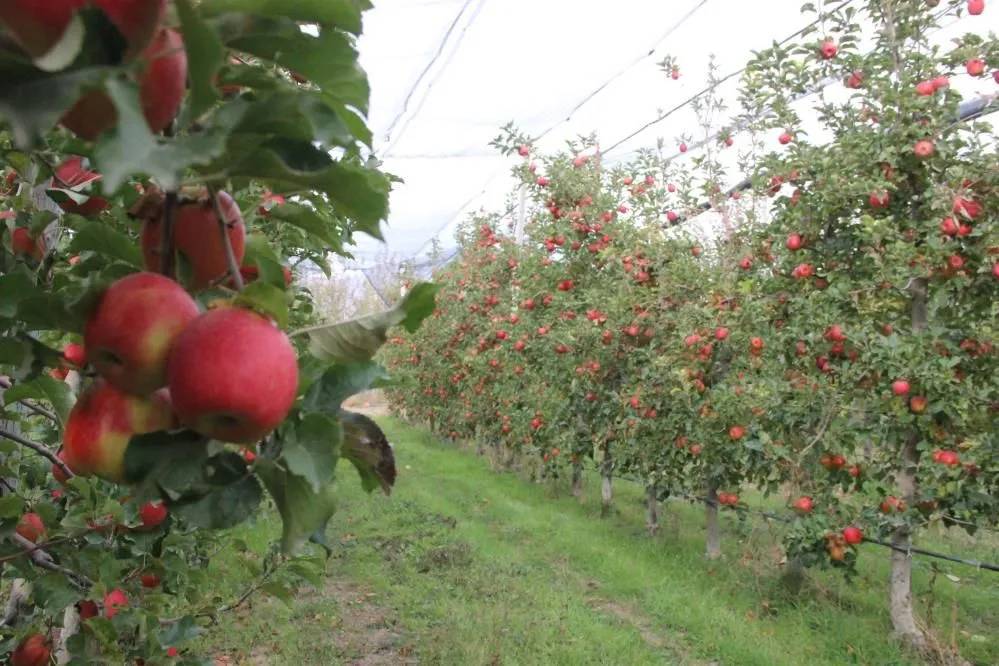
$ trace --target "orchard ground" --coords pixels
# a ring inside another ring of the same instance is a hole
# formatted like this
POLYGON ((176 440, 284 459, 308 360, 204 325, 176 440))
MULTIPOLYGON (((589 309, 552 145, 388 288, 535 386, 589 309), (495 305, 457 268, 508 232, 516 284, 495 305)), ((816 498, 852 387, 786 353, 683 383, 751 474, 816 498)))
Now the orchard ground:
MULTIPOLYGON (((704 539, 700 508, 673 501, 664 504, 660 534, 650 539, 644 528, 644 491, 632 483, 616 482, 614 514, 600 522, 599 481, 588 476, 582 501, 569 496, 567 480, 533 484, 520 473, 498 473, 473 452, 439 440, 392 417, 378 417, 396 451, 401 476, 390 501, 361 492, 348 469, 342 473, 340 508, 331 525, 333 552, 322 588, 304 590, 287 602, 254 596, 246 607, 226 617, 204 647, 216 655, 216 664, 719 664, 732 665, 869 664, 881 666, 923 663, 894 643, 883 601, 888 575, 887 551, 875 545, 863 545, 856 579, 846 580, 839 572, 812 570, 796 594, 781 579, 778 525, 724 511, 724 559, 709 564, 702 557, 704 539)), ((913 588, 922 617, 929 620, 939 641, 956 644, 973 664, 999 664, 999 579, 987 572, 918 557, 913 588)), ((227 551, 212 563, 223 595, 240 591, 252 578, 245 564, 267 550, 278 519, 272 512, 236 532, 250 552, 227 551)), ((929 532, 920 546, 990 561, 999 560, 999 535, 988 533, 974 540, 953 530, 929 532)), ((750 506, 767 507, 763 497, 746 493, 750 506)), ((377 412, 377 395, 359 400, 377 412)))

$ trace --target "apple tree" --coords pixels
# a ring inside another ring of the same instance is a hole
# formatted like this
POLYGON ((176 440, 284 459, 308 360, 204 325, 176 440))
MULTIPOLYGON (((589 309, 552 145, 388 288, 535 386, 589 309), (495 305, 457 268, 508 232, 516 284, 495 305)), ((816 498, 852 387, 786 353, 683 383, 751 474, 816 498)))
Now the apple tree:
POLYGON ((335 508, 337 462, 353 462, 366 489, 390 491, 396 475, 391 447, 372 420, 340 409, 344 399, 386 379, 372 358, 394 325, 413 331, 433 308, 434 288, 417 284, 397 306, 385 313, 335 325, 322 325, 309 292, 296 283, 305 270, 326 271, 328 253, 343 253, 358 232, 379 237, 392 179, 366 158, 372 140, 365 119, 370 89, 354 48, 366 2, 262 3, 245 0, 67 0, 45 4, 20 0, 0 6, 0 60, 6 85, 0 95, 2 246, 0 250, 0 533, 0 562, 10 590, 0 645, 14 665, 87 662, 204 663, 183 646, 222 613, 237 608, 257 589, 284 596, 289 586, 319 579, 327 523, 335 508), (203 569, 213 552, 228 544, 226 532, 267 505, 274 505, 284 524, 279 547, 260 564, 260 579, 239 599, 221 605, 203 569))

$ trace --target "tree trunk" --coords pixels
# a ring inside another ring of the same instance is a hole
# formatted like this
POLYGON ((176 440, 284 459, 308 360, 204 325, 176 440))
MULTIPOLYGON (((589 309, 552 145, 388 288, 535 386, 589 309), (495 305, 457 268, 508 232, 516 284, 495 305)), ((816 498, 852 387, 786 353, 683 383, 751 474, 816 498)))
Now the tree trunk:
MULTIPOLYGON (((913 606, 911 586, 912 570, 912 560, 908 550, 911 545, 911 535, 908 525, 902 525, 892 532, 891 543, 894 548, 891 553, 890 594, 890 615, 895 633, 910 646, 921 651, 926 649, 928 644, 926 635, 917 623, 913 606)), ((908 506, 913 506, 917 498, 918 488, 916 473, 919 457, 917 445, 921 438, 919 432, 914 430, 900 450, 900 465, 896 475, 896 482, 902 497, 908 506)), ((927 283, 925 279, 914 279, 910 285, 912 330, 914 335, 922 333, 927 328, 927 283)))
POLYGON ((613 497, 612 482, 612 461, 608 453, 605 457, 601 466, 601 476, 602 480, 601 489, 601 516, 606 517, 610 512, 613 497))
POLYGON ((647 528, 650 536, 654 536, 658 533, 659 529, 658 490, 655 484, 650 484, 646 490, 647 520, 647 528))
POLYGON ((572 465, 572 471, 571 492, 573 496, 578 499, 581 499, 583 494, 582 463, 577 459, 572 465))
POLYGON ((63 625, 59 635, 55 653, 56 663, 60 665, 71 663, 72 657, 68 648, 68 642, 73 636, 79 632, 80 618, 79 612, 75 605, 71 605, 64 610, 63 625))
POLYGON ((720 535, 718 517, 718 508, 717 487, 714 483, 708 484, 705 507, 706 529, 706 544, 705 557, 710 560, 716 559, 721 556, 720 535))

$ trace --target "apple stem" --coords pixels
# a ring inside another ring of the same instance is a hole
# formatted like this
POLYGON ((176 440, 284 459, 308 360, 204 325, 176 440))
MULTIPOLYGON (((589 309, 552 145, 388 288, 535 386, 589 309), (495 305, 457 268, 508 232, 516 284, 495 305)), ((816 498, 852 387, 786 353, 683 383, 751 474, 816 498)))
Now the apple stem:
POLYGON ((0 436, 33 450, 37 453, 50 460, 53 464, 57 466, 70 478, 76 476, 69 467, 46 447, 40 444, 27 439, 19 435, 0 429, 0 436))
POLYGON ((218 192, 214 187, 209 186, 208 191, 218 222, 221 235, 230 277, 237 292, 242 291, 244 287, 244 283, 228 232, 228 223, 219 203, 218 192))
POLYGON ((174 278, 175 257, 173 233, 174 223, 178 202, 178 195, 176 191, 170 191, 166 193, 164 204, 163 222, 161 232, 160 255, 160 273, 167 277, 174 278))

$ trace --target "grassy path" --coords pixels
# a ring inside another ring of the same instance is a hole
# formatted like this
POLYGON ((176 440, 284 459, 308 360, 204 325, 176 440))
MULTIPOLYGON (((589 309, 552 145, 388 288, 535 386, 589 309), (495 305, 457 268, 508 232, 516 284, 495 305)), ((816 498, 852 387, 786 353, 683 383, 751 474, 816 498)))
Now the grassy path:
MULTIPOLYGON (((495 474, 484 460, 444 444, 392 418, 380 419, 397 451, 400 480, 392 499, 362 494, 353 478, 343 478, 344 500, 330 531, 338 539, 327 589, 304 593, 289 606, 270 600, 226 620, 213 649, 230 657, 220 663, 319 664, 634 664, 815 665, 868 664, 884 666, 916 663, 891 641, 883 601, 887 568, 881 550, 864 554, 860 576, 850 583, 834 572, 816 574, 797 597, 787 593, 777 578, 779 553, 769 527, 727 518, 723 560, 708 564, 702 558, 703 536, 699 511, 682 504, 667 505, 661 534, 652 540, 644 534, 641 489, 623 483, 616 487, 616 514, 601 521, 595 482, 582 502, 511 474, 495 474)), ((999 663, 999 580, 983 577, 984 585, 941 578, 935 581, 935 606, 929 609, 975 664, 999 663), (952 599, 957 595, 960 611, 952 627, 952 599)), ((252 550, 264 549, 277 527, 266 522, 242 530, 252 550)), ((919 568, 917 594, 928 586, 927 569, 919 568)))

